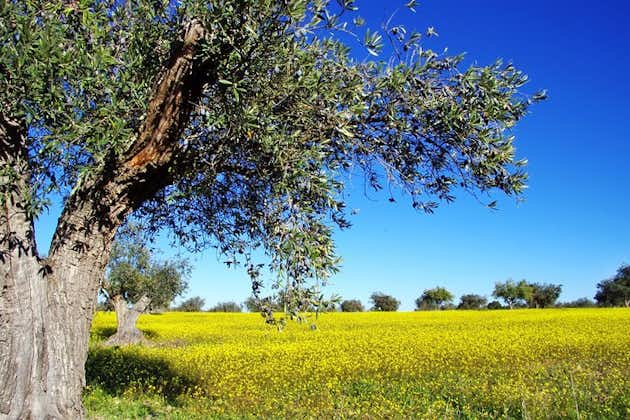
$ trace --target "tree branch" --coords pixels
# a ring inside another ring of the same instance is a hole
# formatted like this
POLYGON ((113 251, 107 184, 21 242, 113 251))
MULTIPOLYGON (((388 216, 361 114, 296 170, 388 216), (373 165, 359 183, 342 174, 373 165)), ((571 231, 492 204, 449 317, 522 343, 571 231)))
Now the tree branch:
POLYGON ((193 71, 195 55, 199 43, 205 36, 205 28, 198 19, 193 19, 185 26, 182 45, 174 53, 154 89, 145 120, 139 131, 137 138, 126 153, 126 164, 132 168, 142 168, 148 165, 158 166, 167 162, 172 155, 184 125, 188 121, 193 102, 200 93, 201 89, 200 76, 193 71))
POLYGON ((132 310, 142 313, 147 309, 151 302, 151 298, 150 298, 146 295, 144 295, 132 306, 132 310))
POLYGON ((193 105, 201 93, 205 73, 203 68, 196 66, 196 55, 207 32, 199 19, 191 19, 184 27, 181 43, 177 46, 156 83, 147 110, 147 115, 133 142, 121 158, 113 158, 75 189, 66 203, 51 245, 51 256, 69 244, 72 250, 83 253, 95 245, 106 255, 117 228, 131 212, 171 181, 172 177, 169 173, 169 167, 179 148, 179 139, 190 117, 193 105), (100 231, 104 243, 96 245, 92 235, 100 231))

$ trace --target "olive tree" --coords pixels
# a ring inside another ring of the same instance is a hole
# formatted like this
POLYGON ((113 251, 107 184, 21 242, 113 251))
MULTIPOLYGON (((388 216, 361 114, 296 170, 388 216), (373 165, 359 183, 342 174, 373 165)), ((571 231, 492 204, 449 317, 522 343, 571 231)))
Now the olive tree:
POLYGON ((231 301, 226 301, 228 302, 220 302, 218 303, 214 306, 209 309, 208 308, 208 312, 242 312, 242 306, 239 304, 235 302, 231 301))
POLYGON ((525 184, 524 161, 516 158, 512 128, 544 94, 523 95, 526 76, 510 64, 463 67, 463 57, 434 53, 425 35, 390 24, 379 33, 361 27, 353 0, 305 0, 57 1, 0 1, 0 296, 0 415, 9 418, 76 418, 84 415, 81 400, 90 326, 100 284, 117 229, 132 214, 156 230, 167 229, 192 251, 215 245, 227 264, 243 264, 257 293, 268 271, 291 292, 290 313, 299 302, 318 299, 313 285, 322 284, 339 266, 331 236, 334 226, 348 227, 343 190, 347 178, 361 172, 370 188, 397 187, 407 193, 414 208, 431 214, 440 201, 453 201, 455 192, 521 194, 525 184), (63 207, 46 257, 36 247, 34 220, 52 199, 63 207), (373 60, 356 60, 350 51, 363 46, 373 60), (381 54, 384 39, 389 39, 388 56, 381 54))
POLYGON ((524 304, 531 299, 532 293, 533 291, 531 286, 524 280, 517 282, 510 280, 503 282, 496 282, 492 296, 503 299, 510 309, 513 309, 516 304, 524 304))
POLYGON ((529 298, 529 306, 535 308, 544 308, 554 306, 562 291, 562 285, 556 284, 552 284, 530 283, 529 285, 531 289, 531 294, 529 298))
POLYGON ((261 300, 253 296, 250 296, 246 298, 247 299, 243 302, 243 306, 247 309, 248 312, 261 312, 263 304, 262 304, 261 300))
POLYGON ((457 307, 457 309, 480 309, 486 307, 487 303, 487 299, 483 296, 476 294, 465 294, 460 297, 460 302, 457 307))
POLYGON ((139 315, 152 308, 167 308, 173 299, 183 293, 187 286, 186 278, 190 272, 188 260, 175 258, 163 261, 156 261, 152 256, 150 250, 143 241, 140 228, 130 224, 126 229, 120 231, 112 247, 110 258, 106 271, 107 275, 101 286, 101 292, 105 297, 108 304, 115 309, 117 320, 117 332, 107 340, 107 344, 114 345, 134 344, 142 341, 143 335, 136 325, 139 315))
POLYGON ((205 303, 205 299, 199 296, 193 296, 193 297, 186 299, 172 310, 178 311, 185 312, 201 312, 205 303))
POLYGON ((380 292, 375 292, 371 294, 370 299, 373 305, 371 309, 373 311, 397 311, 400 305, 400 301, 394 297, 390 295, 380 292))
POLYGON ((356 299, 348 299, 350 300, 345 300, 341 302, 340 306, 340 310, 343 312, 362 312, 365 310, 363 305, 360 300, 356 299))
POLYGON ((417 310, 430 309, 443 309, 445 304, 451 303, 454 297, 452 293, 443 287, 436 287, 431 289, 426 289, 419 298, 415 300, 417 310))
POLYGON ((597 284, 597 292, 594 298, 600 306, 621 306, 630 307, 630 265, 623 264, 618 268, 616 274, 612 278, 602 281, 597 284))

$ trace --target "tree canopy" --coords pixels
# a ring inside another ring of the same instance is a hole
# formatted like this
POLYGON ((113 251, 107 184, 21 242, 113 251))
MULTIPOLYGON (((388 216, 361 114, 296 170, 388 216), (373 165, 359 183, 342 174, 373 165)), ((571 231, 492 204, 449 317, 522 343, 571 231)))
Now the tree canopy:
POLYGON ((362 312, 365 310, 363 305, 361 301, 357 299, 349 299, 342 301, 340 305, 340 310, 343 312, 362 312))
POLYGON ((525 304, 531 298, 532 292, 532 287, 524 280, 519 281, 518 283, 512 280, 508 280, 505 282, 497 282, 493 292, 493 296, 504 300, 511 310, 516 304, 525 304))
POLYGON ((175 307, 172 309, 176 311, 189 312, 201 312, 205 303, 205 299, 199 296, 194 296, 185 300, 175 307))
POLYGON ((152 163, 142 172, 160 180, 132 193, 137 215, 146 218, 155 229, 169 228, 182 243, 193 249, 216 245, 228 264, 243 262, 257 289, 261 267, 249 251, 262 247, 270 258, 270 266, 282 281, 302 285, 309 279, 325 279, 336 270, 338 261, 331 238, 331 225, 348 227, 343 191, 344 177, 358 170, 365 174, 367 185, 376 190, 395 185, 409 194, 413 208, 431 213, 440 201, 452 201, 457 190, 489 192, 494 189, 520 195, 524 186, 523 160, 516 159, 511 128, 543 94, 524 96, 520 90, 528 78, 509 63, 461 68, 463 57, 436 53, 427 46, 429 35, 394 26, 385 28, 394 54, 371 61, 357 61, 342 33, 356 33, 359 44, 378 57, 383 46, 383 35, 359 27, 354 2, 227 0, 211 3, 189 0, 180 2, 51 2, 39 1, 2 3, 0 68, 2 113, 22 120, 29 126, 27 145, 33 187, 30 192, 33 213, 39 211, 52 192, 67 197, 79 186, 105 178, 124 161, 134 167, 152 163), (154 109, 159 82, 167 76, 164 64, 175 60, 173 53, 194 54, 185 82, 186 100, 173 108, 154 109), (147 134, 147 126, 157 123, 158 114, 173 113, 170 129, 181 133, 167 143, 160 143, 159 127, 147 134))
POLYGON ((443 287, 437 287, 430 289, 426 289, 419 298, 415 300, 417 310, 428 309, 440 309, 446 304, 452 301, 454 297, 453 294, 443 287))
MULTIPOLYGON (((493 191, 519 196, 525 187, 524 160, 516 157, 513 127, 545 93, 524 94, 527 77, 510 63, 464 66, 464 56, 432 51, 430 39, 436 32, 408 30, 390 20, 378 31, 364 27, 354 0, 219 0, 59 1, 0 1, 0 175, 2 290, 0 297, 0 362, 10 374, 0 376, 0 394, 11 396, 0 404, 0 412, 12 418, 72 418, 81 416, 81 389, 96 296, 117 230, 132 214, 156 231, 167 230, 191 251, 214 245, 227 265, 242 264, 252 280, 253 292, 258 295, 268 271, 278 289, 287 292, 289 313, 320 303, 322 295, 317 289, 340 266, 331 235, 335 227, 348 228, 345 186, 349 178, 361 174, 367 187, 387 194, 396 187, 406 193, 413 208, 428 213, 466 190, 493 208, 493 191), (57 200, 63 209, 46 258, 38 254, 33 221, 50 202, 57 200), (359 61, 353 51, 361 47, 372 59, 359 61), (31 369, 43 363, 48 369, 31 369)), ((272 310, 265 309, 269 322, 274 322, 272 310)))
POLYGON ((459 309, 480 309, 486 307, 487 303, 487 299, 483 296, 476 294, 466 294, 461 296, 460 302, 457 307, 459 309))
POLYGON ((390 295, 380 292, 375 292, 371 294, 370 299, 373 305, 371 309, 373 311, 397 311, 401 302, 394 297, 390 295))
POLYGON ((174 258, 162 261, 155 260, 145 241, 142 228, 135 224, 129 224, 120 229, 113 245, 110 258, 106 272, 106 277, 101 285, 101 293, 106 297, 108 306, 113 307, 116 312, 117 324, 117 332, 107 340, 107 344, 115 346, 141 343, 144 339, 143 333, 136 327, 137 319, 141 314, 150 309, 166 309, 174 298, 182 294, 188 285, 186 279, 191 271, 187 260, 179 258, 174 258))
POLYGON ((630 307, 630 265, 624 265, 619 266, 615 275, 611 278, 600 282, 597 286, 597 292, 595 296, 595 299, 600 306, 623 306, 630 307))
POLYGON ((239 304, 233 301, 229 301, 225 302, 220 302, 215 305, 209 309, 208 308, 208 312, 242 312, 242 305, 239 304))
POLYGON ((552 284, 530 283, 531 291, 531 295, 529 299, 529 303, 531 307, 542 308, 553 306, 559 297, 562 291, 562 286, 558 284, 552 284))

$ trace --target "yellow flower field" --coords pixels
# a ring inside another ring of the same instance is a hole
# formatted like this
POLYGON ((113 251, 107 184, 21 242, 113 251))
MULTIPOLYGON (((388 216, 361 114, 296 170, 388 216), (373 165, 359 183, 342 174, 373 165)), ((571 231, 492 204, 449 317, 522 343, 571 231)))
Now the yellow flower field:
POLYGON ((241 418, 245 417, 342 418, 630 418, 630 309, 554 309, 546 310, 416 312, 412 313, 333 313, 320 315, 315 330, 304 324, 289 323, 283 333, 265 325, 259 314, 173 313, 141 316, 139 325, 151 342, 145 347, 105 348, 98 343, 114 330, 114 313, 97 313, 93 326, 92 346, 87 366, 88 386, 84 400, 90 416, 94 418, 241 418))

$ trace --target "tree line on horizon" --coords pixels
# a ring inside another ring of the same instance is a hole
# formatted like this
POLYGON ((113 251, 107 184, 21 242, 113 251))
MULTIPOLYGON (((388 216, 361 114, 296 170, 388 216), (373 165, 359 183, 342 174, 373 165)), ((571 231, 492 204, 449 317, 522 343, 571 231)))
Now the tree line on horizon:
MULTIPOLYGON (((549 283, 535 283, 524 280, 516 281, 509 279, 503 282, 496 282, 492 293, 493 301, 480 294, 472 293, 461 295, 458 304, 454 303, 455 296, 446 288, 441 286, 425 289, 415 301, 415 310, 449 310, 453 309, 466 310, 532 308, 546 308, 557 307, 561 308, 630 306, 630 265, 623 265, 619 267, 614 277, 598 282, 594 300, 584 297, 569 302, 557 302, 562 290, 562 285, 549 283)), ((169 267, 171 271, 170 277, 154 267, 146 270, 153 273, 157 280, 147 281, 145 276, 128 276, 126 285, 122 284, 112 275, 120 271, 120 266, 111 272, 109 281, 105 282, 103 291, 106 298, 99 308, 103 310, 115 310, 115 300, 125 298, 132 309, 143 296, 150 296, 153 300, 153 304, 145 303, 146 309, 155 312, 171 311, 192 312, 203 312, 206 300, 199 296, 193 296, 174 306, 170 306, 170 302, 185 291, 187 286, 184 271, 178 277, 175 273, 174 263, 156 262, 157 267, 169 267), (117 292, 107 294, 105 286, 112 288, 112 284, 116 286, 117 292)), ((393 296, 379 291, 372 293, 369 300, 370 306, 366 307, 359 299, 334 299, 317 308, 306 300, 299 309, 305 312, 330 312, 334 311, 349 312, 378 311, 386 312, 397 311, 401 302, 393 296)), ((273 311, 282 312, 285 308, 286 297, 284 291, 264 298, 249 297, 242 303, 234 301, 219 302, 205 311, 206 312, 260 312, 266 307, 273 311)), ((188 271, 188 266, 178 259, 176 264, 188 271)))
MULTIPOLYGON (((584 297, 569 302, 557 302, 562 290, 562 285, 549 283, 534 283, 524 280, 516 281, 509 279, 504 282, 497 282, 492 293, 493 300, 489 301, 485 296, 472 293, 462 295, 457 305, 453 302, 455 297, 447 288, 439 286, 425 290, 415 301, 416 311, 425 310, 444 310, 453 309, 466 310, 532 308, 569 308, 630 306, 630 265, 623 265, 619 267, 614 277, 598 282, 594 300, 584 297)), ((339 299, 318 310, 322 311, 360 312, 367 311, 397 311, 401 302, 393 296, 380 292, 374 292, 370 297, 371 306, 367 309, 359 299, 339 299)), ((283 311, 283 293, 262 300, 249 297, 242 305, 235 302, 221 302, 208 310, 208 312, 240 312, 245 309, 250 312, 259 312, 265 305, 276 311, 283 311)), ((203 299, 197 297, 189 299, 173 309, 181 311, 202 311, 203 299), (202 304, 191 307, 190 300, 201 300, 202 304)), ((306 304, 301 309, 305 311, 313 311, 318 309, 306 304)))
MULTIPOLYGON (((172 302, 186 291, 191 268, 189 262, 181 257, 159 260, 153 256, 143 236, 143 230, 131 223, 125 227, 114 244, 105 278, 101 281, 99 310, 116 311, 117 332, 106 341, 110 345, 120 345, 143 342, 144 336, 135 324, 140 314, 147 312, 181 311, 186 312, 202 312, 205 305, 205 299, 199 296, 193 296, 172 307, 172 302)), ((556 303, 562 291, 562 285, 509 280, 495 283, 492 295, 495 299, 490 301, 484 296, 472 293, 462 295, 458 304, 453 303, 455 297, 447 288, 439 286, 427 289, 415 300, 416 310, 437 310, 460 309, 466 310, 565 307, 630 306, 630 265, 621 265, 614 276, 598 283, 594 301, 585 297, 571 302, 556 303)), ((335 298, 325 301, 322 297, 316 301, 304 297, 298 300, 297 311, 302 312, 362 312, 367 310, 386 312, 398 311, 401 302, 393 296, 382 292, 373 292, 370 297, 371 306, 367 309, 360 300, 335 298)), ((211 312, 286 312, 288 303, 295 300, 288 290, 281 290, 273 296, 261 298, 252 295, 241 304, 234 301, 219 302, 206 311, 211 312)))
MULTIPOLYGON (((455 297, 449 290, 444 287, 439 286, 425 290, 415 301, 416 311, 423 310, 436 310, 459 309, 467 310, 529 308, 546 308, 613 307, 617 306, 630 307, 630 266, 624 264, 619 267, 615 276, 598 283, 594 300, 584 297, 572 301, 562 302, 557 301, 562 291, 562 285, 547 283, 534 283, 523 280, 517 282, 510 279, 504 282, 497 282, 492 293, 494 300, 489 301, 485 296, 473 293, 461 295, 458 305, 453 302, 455 297)), ((370 300, 372 304, 371 311, 396 311, 401 303, 395 297, 379 292, 371 294, 370 300)), ((354 312, 366 310, 361 301, 356 299, 349 299, 341 302, 339 310, 346 312, 354 312)))
MULTIPOLYGON (((190 297, 173 307, 172 302, 186 291, 191 270, 190 264, 185 258, 173 257, 164 260, 156 259, 147 243, 143 229, 133 224, 128 224, 121 231, 113 247, 105 278, 101 281, 99 310, 116 311, 117 332, 106 341, 110 345, 120 345, 143 342, 143 335, 136 325, 139 315, 146 312, 156 313, 165 311, 202 312, 205 305, 205 299, 199 296, 190 297)), ((617 306, 630 306, 630 265, 621 265, 614 276, 598 283, 595 301, 584 297, 571 302, 556 303, 562 291, 562 285, 509 280, 496 283, 492 295, 495 299, 490 301, 484 296, 472 293, 462 295, 458 304, 454 303, 455 296, 446 288, 441 286, 425 289, 415 301, 416 310, 439 310, 456 309, 479 310, 484 309, 617 306)), ((370 306, 366 307, 360 300, 333 298, 327 301, 322 298, 315 301, 303 295, 298 301, 296 309, 300 312, 362 312, 367 310, 386 312, 398 311, 401 302, 393 296, 382 292, 373 292, 370 297, 370 306)), ((220 302, 208 309, 207 312, 287 312, 288 304, 296 300, 289 290, 281 290, 272 296, 262 297, 249 296, 243 304, 233 301, 220 302)))

